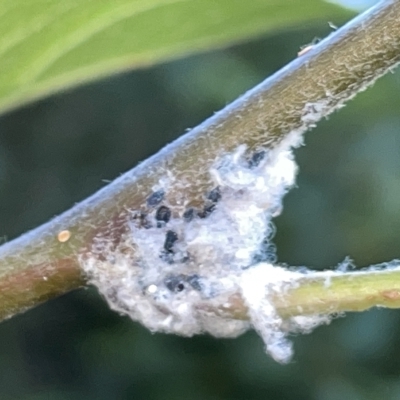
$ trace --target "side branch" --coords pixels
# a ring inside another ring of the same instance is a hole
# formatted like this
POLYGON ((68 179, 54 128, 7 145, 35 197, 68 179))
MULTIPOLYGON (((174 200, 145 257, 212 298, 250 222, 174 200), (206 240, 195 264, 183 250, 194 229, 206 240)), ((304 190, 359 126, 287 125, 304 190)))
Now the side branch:
MULTIPOLYGON (((310 271, 301 278, 293 278, 287 289, 280 293, 272 291, 266 294, 280 316, 285 319, 291 317, 313 315, 325 315, 346 312, 355 312, 364 311, 373 307, 400 308, 400 273, 399 260, 358 271, 335 271, 331 270, 320 272, 314 272, 310 271)), ((233 308, 228 311, 232 316, 239 319, 247 319, 248 311, 241 298, 237 296, 232 303, 233 308)))
POLYGON ((400 308, 400 268, 337 273, 330 271, 313 273, 298 281, 298 287, 289 291, 283 296, 275 296, 273 300, 279 313, 284 317, 300 315, 325 314, 353 311, 363 311, 375 306, 379 306, 391 308, 400 308))

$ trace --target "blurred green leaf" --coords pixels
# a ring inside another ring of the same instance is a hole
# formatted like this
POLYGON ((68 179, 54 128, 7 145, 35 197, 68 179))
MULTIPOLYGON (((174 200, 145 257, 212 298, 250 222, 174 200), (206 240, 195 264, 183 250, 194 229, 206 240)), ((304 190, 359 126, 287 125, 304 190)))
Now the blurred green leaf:
POLYGON ((0 112, 61 89, 66 88, 116 72, 144 66, 183 55, 221 46, 279 28, 318 18, 325 18, 329 21, 344 14, 344 10, 320 0, 298 1, 294 0, 117 0, 0 0, 0 112))

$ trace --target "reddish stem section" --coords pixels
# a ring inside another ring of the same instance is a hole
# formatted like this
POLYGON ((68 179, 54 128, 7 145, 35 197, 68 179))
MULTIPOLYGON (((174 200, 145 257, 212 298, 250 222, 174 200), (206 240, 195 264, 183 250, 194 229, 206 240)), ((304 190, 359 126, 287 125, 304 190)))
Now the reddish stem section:
POLYGON ((62 259, 50 264, 41 264, 30 267, 5 276, 0 280, 0 317, 1 319, 10 317, 17 313, 24 311, 38 304, 74 289, 84 286, 85 282, 82 276, 81 271, 76 262, 72 259, 62 259))

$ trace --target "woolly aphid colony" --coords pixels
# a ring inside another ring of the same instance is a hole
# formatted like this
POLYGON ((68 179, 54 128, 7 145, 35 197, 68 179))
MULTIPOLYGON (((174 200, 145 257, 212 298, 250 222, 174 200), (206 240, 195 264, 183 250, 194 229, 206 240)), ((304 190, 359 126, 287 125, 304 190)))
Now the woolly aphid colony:
POLYGON ((123 235, 123 241, 116 247, 102 237, 97 238, 96 247, 103 257, 94 256, 82 260, 82 264, 92 283, 96 285, 113 309, 140 322, 154 332, 160 331, 189 336, 205 332, 218 337, 235 337, 252 327, 260 334, 265 343, 267 351, 276 361, 287 362, 292 354, 291 344, 286 337, 289 331, 307 331, 322 320, 318 317, 298 317, 283 321, 276 311, 270 299, 271 292, 277 295, 294 286, 301 274, 274 265, 275 253, 271 239, 275 230, 270 220, 281 213, 283 196, 294 183, 297 169, 291 149, 300 142, 300 135, 293 133, 273 149, 263 149, 250 153, 244 144, 232 152, 223 154, 215 160, 209 172, 214 186, 204 196, 204 206, 200 209, 188 207, 176 216, 168 199, 168 192, 175 181, 173 174, 168 170, 148 194, 144 207, 146 211, 129 210, 128 219, 129 232, 123 235), (248 308, 248 320, 234 319, 228 310, 235 307, 231 304, 240 295, 248 308))

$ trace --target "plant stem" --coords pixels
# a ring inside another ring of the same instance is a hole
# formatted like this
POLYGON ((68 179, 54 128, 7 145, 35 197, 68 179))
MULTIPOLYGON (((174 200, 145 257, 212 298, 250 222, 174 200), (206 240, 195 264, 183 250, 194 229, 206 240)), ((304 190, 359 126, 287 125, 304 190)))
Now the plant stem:
POLYGON ((290 290, 283 296, 275 296, 273 300, 279 313, 284 317, 299 315, 339 313, 346 311, 363 311, 375 306, 394 308, 400 308, 400 269, 389 269, 376 271, 372 270, 342 273, 334 275, 324 272, 317 272, 309 275, 298 281, 298 287, 290 290))
MULTIPOLYGON (((50 298, 85 284, 78 261, 79 256, 91 251, 94 237, 100 233, 117 241, 126 230, 126 209, 139 209, 144 204, 154 185, 166 169, 171 170, 180 182, 189 182, 191 186, 176 186, 172 188, 169 200, 173 202, 185 195, 194 206, 203 203, 202 193, 210 188, 209 168, 221 153, 232 151, 240 144, 245 144, 250 150, 265 146, 272 147, 293 132, 300 133, 314 126, 317 121, 334 111, 400 62, 400 0, 387 0, 379 4, 332 34, 313 48, 215 115, 164 149, 88 199, 57 218, 18 239, 0 247, 0 318, 5 318, 50 298), (57 235, 62 230, 70 230, 71 238, 65 242, 59 241, 57 235)), ((308 290, 321 297, 319 302, 334 305, 339 293, 348 293, 351 280, 333 278, 330 291, 322 290, 322 281, 308 282, 287 295, 307 310, 308 290)), ((398 286, 392 282, 394 286, 386 285, 384 291, 397 290, 398 286)), ((285 306, 291 314, 296 308, 295 304, 290 302, 291 306, 285 306)), ((343 306, 351 303, 344 301, 343 306)))
MULTIPOLYGON (((290 283, 290 288, 283 293, 271 293, 270 298, 280 316, 284 318, 298 316, 339 313, 344 312, 357 312, 366 310, 372 307, 400 308, 400 270, 398 262, 392 262, 388 268, 379 268, 348 272, 329 271, 308 273, 303 277, 290 283), (393 269, 393 263, 397 263, 397 267, 393 269)), ((240 297, 235 297, 233 306, 229 311, 231 315, 238 319, 247 319, 247 308, 240 297)))

